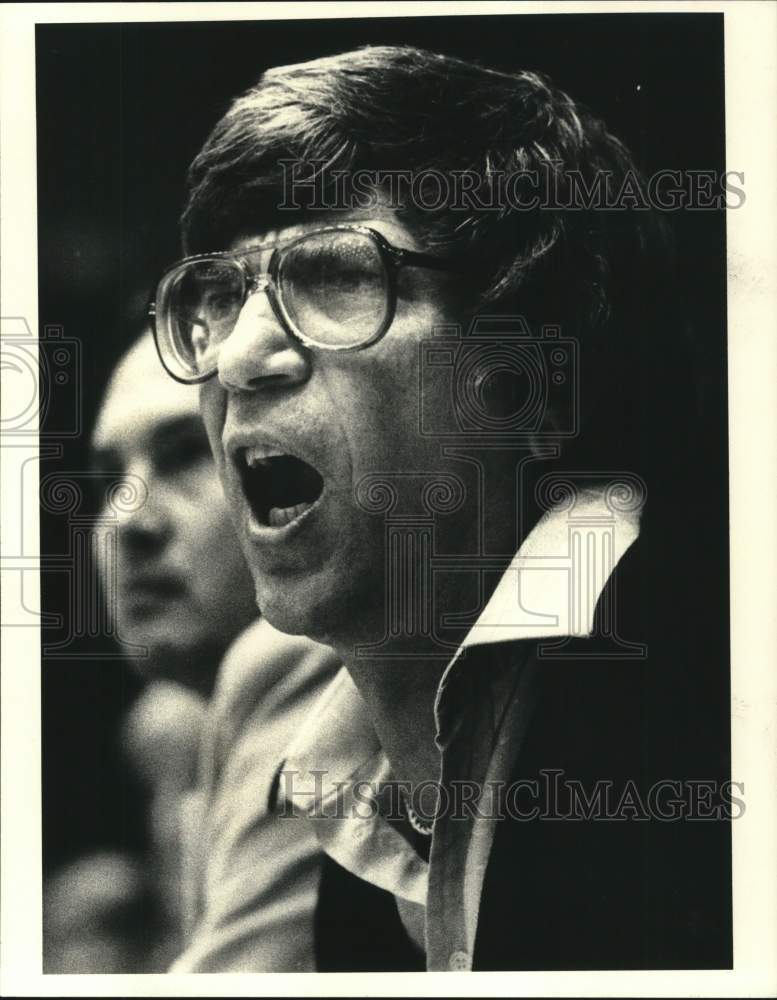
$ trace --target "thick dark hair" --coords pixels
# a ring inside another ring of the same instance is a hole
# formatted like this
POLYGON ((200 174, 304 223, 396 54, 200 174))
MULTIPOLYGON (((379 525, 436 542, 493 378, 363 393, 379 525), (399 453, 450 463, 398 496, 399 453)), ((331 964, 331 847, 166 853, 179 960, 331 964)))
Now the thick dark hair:
MULTIPOLYGON (((604 171, 615 192, 628 173, 640 177, 628 150, 599 121, 538 72, 498 72, 463 60, 405 46, 372 47, 265 71, 255 86, 238 98, 213 130, 188 171, 188 200, 181 219, 185 252, 220 249, 241 231, 262 229, 275 219, 283 195, 284 173, 280 160, 325 163, 328 177, 336 170, 349 171, 472 172, 480 183, 474 194, 487 199, 496 177, 530 170, 553 181, 560 204, 564 202, 570 172, 577 172, 589 188, 604 171)), ((496 194, 497 211, 445 206, 431 212, 406 204, 409 223, 416 223, 427 245, 445 245, 446 252, 468 252, 488 268, 488 278, 481 290, 485 302, 501 302, 527 290, 531 278, 560 276, 564 283, 563 301, 576 303, 573 315, 594 324, 608 315, 620 291, 619 272, 629 268, 628 295, 634 294, 634 263, 645 254, 655 233, 655 217, 642 209, 619 210, 546 208, 514 209, 496 194)))
MULTIPOLYGON (((463 60, 405 46, 379 46, 271 69, 223 115, 189 168, 187 201, 181 220, 186 253, 220 249, 237 236, 277 224, 284 187, 282 160, 324 164, 329 177, 333 171, 436 171, 451 177, 455 170, 476 174, 476 193, 487 200, 497 176, 532 171, 552 182, 559 206, 565 204, 570 172, 576 172, 588 189, 606 172, 613 191, 630 175, 641 178, 627 149, 601 122, 537 72, 499 72, 463 60)), ((545 323, 560 323, 564 335, 579 337, 585 343, 589 369, 619 367, 612 350, 631 354, 641 339, 638 331, 653 323, 670 275, 668 243, 654 212, 639 208, 514 208, 503 201, 497 212, 446 204, 432 212, 405 203, 402 217, 428 249, 466 256, 476 287, 476 308, 524 315, 534 329, 545 323)), ((588 389, 589 402, 600 393, 588 389)))

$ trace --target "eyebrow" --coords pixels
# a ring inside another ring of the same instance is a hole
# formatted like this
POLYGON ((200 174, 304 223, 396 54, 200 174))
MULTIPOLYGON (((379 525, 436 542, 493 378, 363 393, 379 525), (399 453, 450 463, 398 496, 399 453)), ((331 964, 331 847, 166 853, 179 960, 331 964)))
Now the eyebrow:
MULTIPOLYGON (((186 436, 192 436, 207 442, 207 435, 200 416, 193 414, 164 419, 149 432, 146 449, 150 452, 157 447, 168 444, 173 440, 186 436)), ((92 445, 89 458, 91 469, 98 471, 112 471, 120 469, 122 464, 121 449, 121 441, 117 444, 92 445)))
POLYGON ((174 439, 183 436, 196 436, 207 442, 207 436, 203 422, 198 415, 191 414, 185 416, 175 417, 165 420, 153 428, 149 436, 149 447, 169 443, 170 439, 174 439))

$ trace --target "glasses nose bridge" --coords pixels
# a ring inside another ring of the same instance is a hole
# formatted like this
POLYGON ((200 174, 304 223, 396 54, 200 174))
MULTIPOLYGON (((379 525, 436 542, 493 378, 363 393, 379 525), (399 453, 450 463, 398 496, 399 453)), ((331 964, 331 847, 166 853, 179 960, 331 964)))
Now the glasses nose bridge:
POLYGON ((272 326, 279 325, 283 331, 285 339, 289 332, 276 302, 277 286, 272 271, 268 269, 257 272, 247 267, 245 261, 241 261, 244 278, 242 301, 229 333, 225 339, 225 344, 232 342, 236 331, 240 334, 239 328, 243 329, 246 322, 250 324, 252 344, 257 332, 254 322, 260 311, 267 321, 272 317, 272 326), (266 292, 266 303, 247 310, 249 302, 255 295, 266 292))
POLYGON ((299 349, 289 349, 298 339, 284 317, 282 308, 277 299, 278 289, 271 260, 268 269, 257 273, 248 268, 245 261, 239 261, 244 275, 242 303, 230 331, 220 343, 216 370, 223 387, 230 389, 252 389, 267 382, 296 384, 308 377, 308 361, 299 349), (246 309, 249 299, 261 292, 266 292, 266 302, 246 309))
POLYGON ((245 300, 247 301, 250 297, 254 295, 275 287, 273 279, 267 271, 256 274, 252 273, 248 273, 246 277, 245 292, 245 300))

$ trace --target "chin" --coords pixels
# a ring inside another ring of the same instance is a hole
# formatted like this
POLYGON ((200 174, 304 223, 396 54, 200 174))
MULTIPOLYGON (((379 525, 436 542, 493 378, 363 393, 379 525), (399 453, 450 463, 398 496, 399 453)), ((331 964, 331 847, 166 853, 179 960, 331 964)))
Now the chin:
POLYGON ((257 600, 262 610, 262 616, 277 630, 286 634, 304 636, 316 641, 325 641, 321 638, 325 622, 331 622, 332 618, 331 610, 326 606, 329 602, 315 602, 311 605, 310 600, 305 600, 301 593, 289 597, 282 588, 257 586, 257 600))
POLYGON ((367 615, 367 609, 362 595, 375 591, 367 587, 356 586, 352 577, 345 586, 342 579, 333 579, 323 575, 288 578, 283 580, 260 578, 256 584, 256 596, 262 615, 277 630, 290 635, 300 635, 327 645, 338 645, 345 639, 349 641, 360 632, 367 615))
POLYGON ((119 632, 121 640, 134 646, 146 648, 147 655, 136 657, 133 661, 134 668, 140 676, 149 681, 173 681, 199 693, 206 693, 212 686, 218 661, 208 642, 194 634, 192 629, 185 624, 168 622, 151 629, 147 622, 143 628, 127 629, 119 632))

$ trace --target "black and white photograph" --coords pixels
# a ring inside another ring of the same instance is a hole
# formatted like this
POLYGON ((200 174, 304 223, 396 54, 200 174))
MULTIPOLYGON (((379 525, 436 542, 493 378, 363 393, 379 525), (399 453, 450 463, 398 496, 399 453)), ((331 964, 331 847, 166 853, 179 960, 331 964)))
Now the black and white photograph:
POLYGON ((3 993, 58 995, 153 995, 384 994, 777 996, 775 858, 774 502, 775 112, 775 4, 269 4, 14 4, 4 24, 3 153, 3 993))

